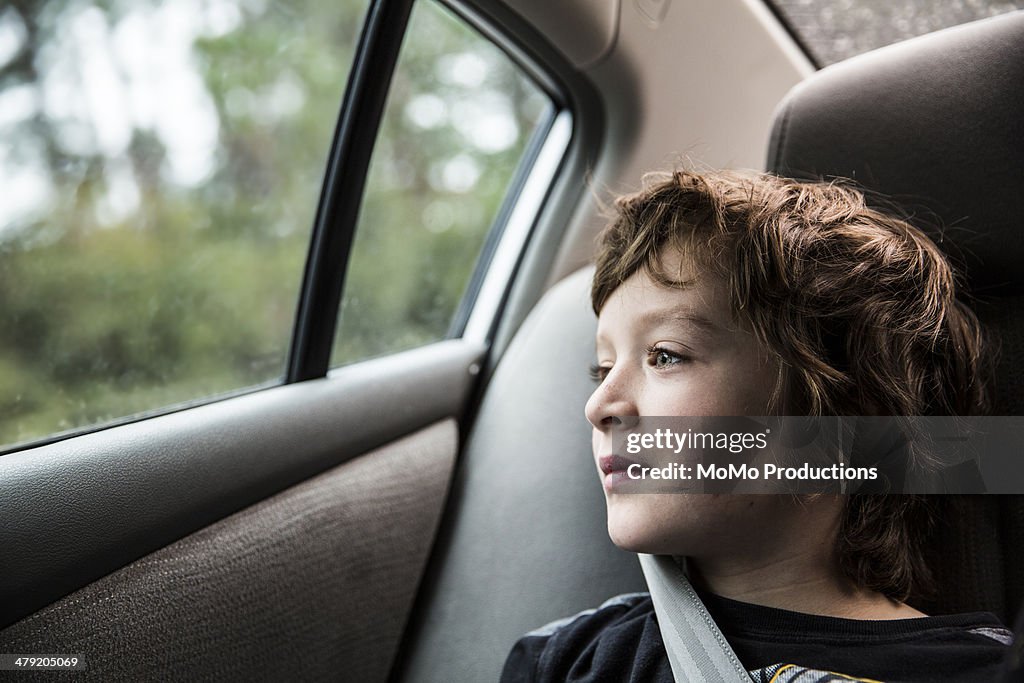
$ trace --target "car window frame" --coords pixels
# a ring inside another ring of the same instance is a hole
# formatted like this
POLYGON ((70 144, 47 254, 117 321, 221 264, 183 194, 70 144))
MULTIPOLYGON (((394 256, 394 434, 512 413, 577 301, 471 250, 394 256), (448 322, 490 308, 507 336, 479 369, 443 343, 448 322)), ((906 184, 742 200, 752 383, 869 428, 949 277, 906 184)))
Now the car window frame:
MULTIPOLYGON (((0 447, 0 457, 81 436, 277 387, 335 375, 330 358, 339 319, 339 307, 372 157, 391 84, 415 0, 369 0, 334 129, 302 277, 283 376, 253 385, 185 400, 88 425, 84 425, 0 447)), ((451 0, 432 0, 448 10, 500 50, 551 100, 548 112, 535 129, 518 164, 450 324, 447 337, 428 346, 463 337, 487 347, 492 339, 516 276, 539 219, 578 142, 577 109, 571 89, 552 65, 549 45, 525 45, 519 36, 501 28, 506 20, 523 27, 511 11, 490 0, 470 4, 451 0)))

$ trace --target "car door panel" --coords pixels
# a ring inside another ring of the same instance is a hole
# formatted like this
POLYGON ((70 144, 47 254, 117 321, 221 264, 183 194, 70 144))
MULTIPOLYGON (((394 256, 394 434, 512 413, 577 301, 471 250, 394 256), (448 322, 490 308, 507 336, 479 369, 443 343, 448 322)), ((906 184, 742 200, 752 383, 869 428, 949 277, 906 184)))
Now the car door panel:
MULTIPOLYGON (((0 623, 6 626, 121 567, 264 498, 392 440, 440 420, 459 417, 470 391, 484 348, 468 341, 454 340, 336 370, 327 378, 282 386, 101 431, 0 458, 0 481, 4 482, 0 516, 6 523, 0 528, 0 571, 5 578, 0 589, 0 623)), ((443 504, 443 491, 437 491, 436 507, 443 504)))
POLYGON ((171 671, 177 679, 258 678, 335 678, 341 673, 359 680, 379 680, 385 677, 403 628, 439 520, 457 449, 456 421, 447 418, 381 448, 355 458, 198 531, 95 582, 0 632, 0 649, 6 652, 75 653, 85 658, 89 680, 139 680, 171 671))

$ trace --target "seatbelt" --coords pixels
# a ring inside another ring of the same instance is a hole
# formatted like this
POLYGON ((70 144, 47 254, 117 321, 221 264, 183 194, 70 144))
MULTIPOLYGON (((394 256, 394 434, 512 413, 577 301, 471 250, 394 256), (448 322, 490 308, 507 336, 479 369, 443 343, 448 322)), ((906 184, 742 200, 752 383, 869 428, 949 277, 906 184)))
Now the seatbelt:
POLYGON ((652 599, 667 654, 676 683, 748 683, 752 680, 677 563, 671 556, 639 554, 639 559, 652 599))

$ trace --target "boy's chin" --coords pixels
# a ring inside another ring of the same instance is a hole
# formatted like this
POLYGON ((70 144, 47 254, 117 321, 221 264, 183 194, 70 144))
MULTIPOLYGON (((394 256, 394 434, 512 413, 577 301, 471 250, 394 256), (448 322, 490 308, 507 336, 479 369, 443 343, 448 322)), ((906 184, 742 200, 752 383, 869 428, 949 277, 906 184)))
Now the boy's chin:
POLYGON ((675 552, 678 540, 675 535, 652 524, 647 520, 633 516, 617 515, 610 513, 608 520, 608 531, 611 541, 621 549, 632 552, 650 554, 679 554, 675 552))
POLYGON ((661 554, 651 550, 651 545, 648 539, 632 534, 618 532, 609 527, 609 536, 614 545, 623 550, 636 553, 655 554, 661 554))
POLYGON ((714 524, 721 507, 721 500, 714 496, 683 496, 676 494, 661 495, 655 494, 638 494, 608 499, 607 528, 611 541, 621 549, 638 553, 681 556, 692 555, 696 549, 705 549, 714 545, 716 535, 721 535, 721 529, 714 524))

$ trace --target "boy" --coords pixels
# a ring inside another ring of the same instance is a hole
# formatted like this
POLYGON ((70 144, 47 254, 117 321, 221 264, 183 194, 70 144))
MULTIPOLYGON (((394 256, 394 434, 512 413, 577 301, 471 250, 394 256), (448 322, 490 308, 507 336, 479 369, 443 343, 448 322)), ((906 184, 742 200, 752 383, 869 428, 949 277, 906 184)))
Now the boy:
MULTIPOLYGON (((767 175, 675 172, 616 202, 617 214, 601 236, 591 298, 598 315, 596 389, 585 409, 593 428, 593 452, 606 494, 609 535, 618 546, 635 552, 686 557, 690 578, 717 624, 754 680, 980 681, 996 676, 1011 635, 990 613, 928 617, 904 602, 929 583, 919 543, 930 521, 925 497, 898 495, 782 495, 630 494, 618 490, 622 464, 612 449, 611 432, 621 416, 896 415, 970 415, 983 411, 981 332, 973 314, 957 300, 954 275, 938 248, 918 229, 866 206, 860 192, 842 184, 806 184, 767 175)), ((528 634, 518 641, 505 666, 502 680, 673 681, 649 595, 636 594, 616 597, 598 608, 528 634)))

